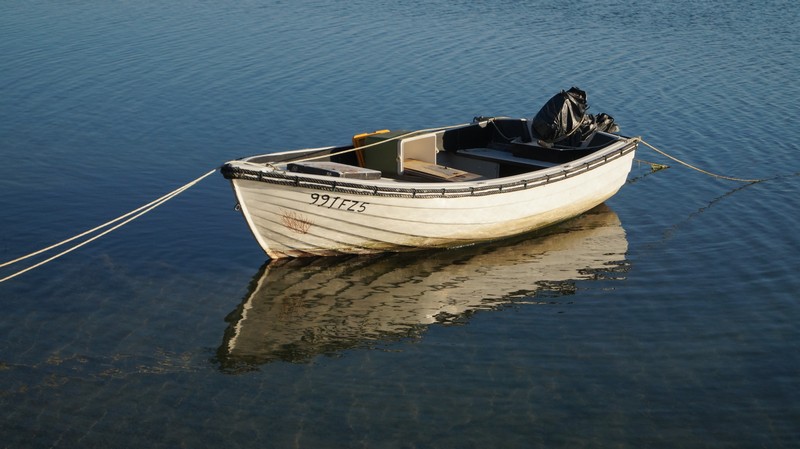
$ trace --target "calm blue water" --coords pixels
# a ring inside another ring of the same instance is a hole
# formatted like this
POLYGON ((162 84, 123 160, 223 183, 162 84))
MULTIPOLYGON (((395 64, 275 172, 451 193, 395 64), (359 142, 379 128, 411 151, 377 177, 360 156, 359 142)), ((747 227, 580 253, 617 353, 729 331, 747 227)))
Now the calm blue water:
POLYGON ((229 159, 270 150, 344 143, 355 133, 384 128, 406 129, 465 123, 477 115, 531 116, 555 92, 575 85, 587 90, 592 113, 610 112, 626 132, 713 173, 770 180, 747 186, 698 174, 643 148, 637 157, 673 166, 650 175, 647 164, 635 165, 630 183, 601 210, 549 232, 494 246, 399 257, 264 266, 265 260, 238 213, 228 183, 218 174, 132 224, 53 263, 0 285, 0 447, 216 447, 521 448, 540 447, 787 448, 800 446, 800 257, 800 190, 797 119, 800 5, 789 1, 670 2, 412 1, 121 2, 4 0, 0 12, 0 262, 34 251, 127 212, 180 186, 229 159))

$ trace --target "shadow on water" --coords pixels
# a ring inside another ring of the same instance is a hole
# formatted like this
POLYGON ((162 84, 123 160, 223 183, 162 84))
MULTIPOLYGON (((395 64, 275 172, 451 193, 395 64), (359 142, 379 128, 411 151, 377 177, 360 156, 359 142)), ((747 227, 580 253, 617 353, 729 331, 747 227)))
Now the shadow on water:
POLYGON ((553 301, 553 297, 572 294, 576 291, 575 280, 600 279, 628 269, 625 257, 628 246, 625 232, 616 214, 604 204, 585 214, 545 231, 510 240, 449 250, 352 257, 290 259, 267 262, 256 274, 242 303, 226 317, 228 324, 215 361, 222 372, 235 373, 258 369, 259 365, 276 361, 307 362, 319 355, 331 355, 350 348, 373 348, 387 342, 420 338, 429 324, 462 324, 476 311, 497 309, 508 303, 545 304, 553 301))

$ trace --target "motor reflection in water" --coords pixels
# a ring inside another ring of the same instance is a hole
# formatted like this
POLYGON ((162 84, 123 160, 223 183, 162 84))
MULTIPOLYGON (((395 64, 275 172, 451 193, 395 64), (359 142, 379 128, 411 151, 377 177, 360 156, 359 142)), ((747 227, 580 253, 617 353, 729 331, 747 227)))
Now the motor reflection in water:
POLYGON ((569 294, 574 292, 576 280, 592 279, 627 271, 625 256, 627 249, 626 235, 616 214, 604 204, 579 217, 544 231, 515 239, 457 249, 367 256, 283 259, 266 263, 255 276, 242 303, 225 318, 229 325, 216 355, 221 371, 237 372, 255 369, 262 364, 275 361, 305 362, 320 354, 334 354, 349 348, 372 347, 391 341, 419 337, 430 323, 461 323, 475 311, 493 309, 512 302, 538 302, 537 293, 569 294))

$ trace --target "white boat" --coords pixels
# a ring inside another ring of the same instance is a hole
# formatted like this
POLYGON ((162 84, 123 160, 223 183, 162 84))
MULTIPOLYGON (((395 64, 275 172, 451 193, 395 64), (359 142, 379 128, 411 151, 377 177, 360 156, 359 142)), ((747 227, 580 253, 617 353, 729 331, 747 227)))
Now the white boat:
POLYGON ((351 145, 267 153, 228 162, 220 170, 231 181, 241 212, 259 244, 270 258, 397 252, 428 248, 456 247, 530 232, 578 216, 612 197, 626 181, 639 139, 594 130, 574 146, 562 146, 541 141, 531 129, 530 120, 500 117, 478 118, 468 124, 416 131, 383 131, 355 136, 351 145))
POLYGON ((452 250, 360 256, 271 260, 255 275, 243 300, 225 319, 228 325, 217 352, 217 358, 223 370, 234 372, 256 369, 259 365, 275 361, 306 362, 321 354, 335 354, 351 348, 372 347, 396 340, 421 338, 428 326, 437 323, 445 325, 463 323, 475 312, 499 309, 508 304, 529 304, 564 308, 565 296, 575 293, 577 281, 610 280, 624 277, 629 267, 625 257, 628 247, 625 231, 616 214, 604 204, 574 219, 533 235, 452 250))

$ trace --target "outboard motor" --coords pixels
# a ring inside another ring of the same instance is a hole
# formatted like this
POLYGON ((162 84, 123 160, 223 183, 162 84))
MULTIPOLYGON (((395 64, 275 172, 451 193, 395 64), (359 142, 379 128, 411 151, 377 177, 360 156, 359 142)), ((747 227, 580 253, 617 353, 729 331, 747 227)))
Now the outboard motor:
POLYGON ((555 143, 567 146, 577 146, 595 131, 618 132, 619 128, 612 117, 602 112, 597 117, 585 114, 588 109, 587 96, 584 91, 576 87, 572 87, 567 91, 562 91, 551 98, 538 112, 531 121, 531 132, 534 137, 539 139, 541 143, 549 146, 555 143))

